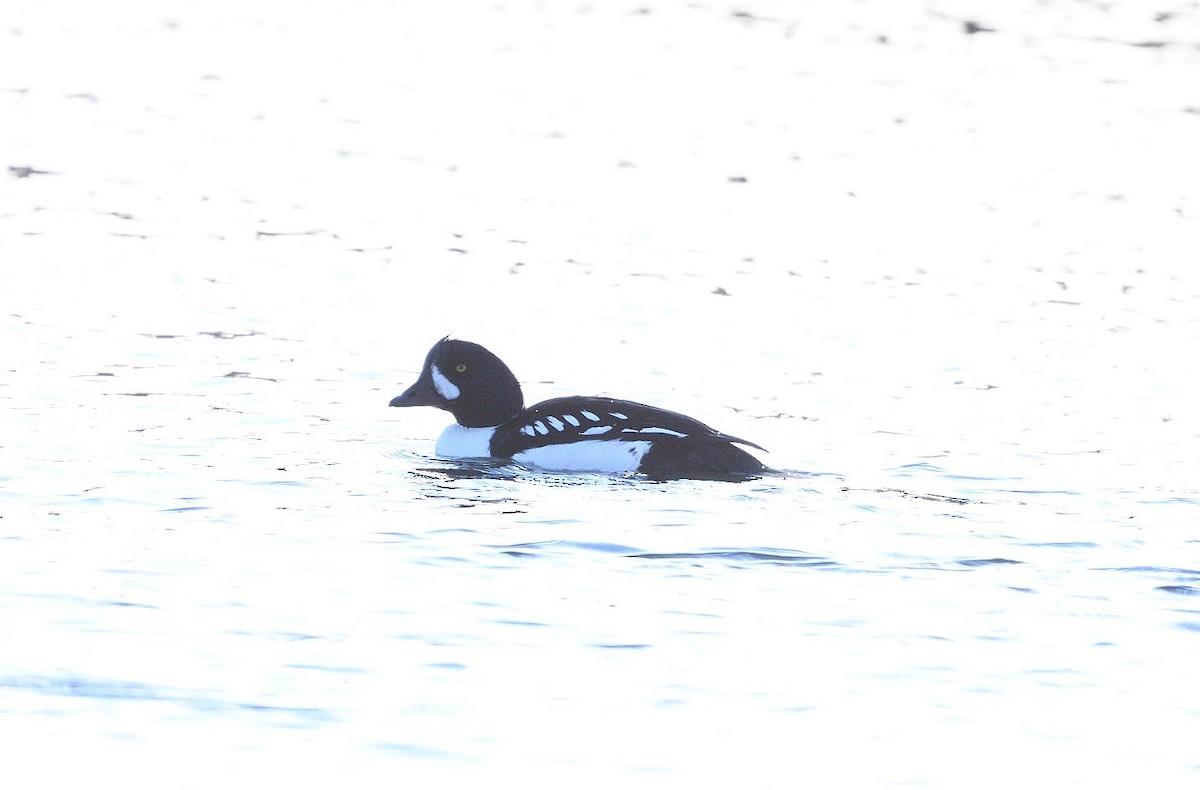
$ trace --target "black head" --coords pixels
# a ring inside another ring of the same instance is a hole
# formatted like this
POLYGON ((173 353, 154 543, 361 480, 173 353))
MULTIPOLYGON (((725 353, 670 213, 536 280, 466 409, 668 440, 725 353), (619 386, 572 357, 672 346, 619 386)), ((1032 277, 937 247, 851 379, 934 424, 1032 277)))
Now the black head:
POLYGON ((498 425, 518 413, 523 407, 523 397, 519 383, 511 371, 499 358, 478 344, 444 337, 429 350, 419 379, 406 391, 392 400, 389 405, 394 407, 433 406, 450 412, 459 424, 468 427, 488 427, 498 425))

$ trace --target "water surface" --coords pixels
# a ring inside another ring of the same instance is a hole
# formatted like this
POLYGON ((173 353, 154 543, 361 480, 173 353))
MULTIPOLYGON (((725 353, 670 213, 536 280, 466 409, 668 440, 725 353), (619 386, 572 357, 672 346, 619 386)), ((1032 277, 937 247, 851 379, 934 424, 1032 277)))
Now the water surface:
POLYGON ((124 787, 506 782, 638 786, 724 781, 742 786, 1193 786, 1199 774, 1200 699, 1193 669, 1200 638, 1197 447, 1195 212, 1194 12, 1153 20, 1129 2, 1100 11, 1053 2, 979 18, 998 32, 967 34, 963 20, 886 3, 602 8, 354 6, 345 11, 156 4, 135 19, 78 5, 68 16, 20 3, 1 50, 8 163, 49 172, 11 176, 0 197, 0 608, 0 728, 9 773, 27 787, 56 787, 118 775, 124 787), (446 415, 385 405, 414 379, 429 344, 449 332, 490 346, 521 376, 530 400, 583 392, 663 404, 765 446, 780 475, 740 484, 553 475, 504 466, 470 470, 429 457, 446 415))

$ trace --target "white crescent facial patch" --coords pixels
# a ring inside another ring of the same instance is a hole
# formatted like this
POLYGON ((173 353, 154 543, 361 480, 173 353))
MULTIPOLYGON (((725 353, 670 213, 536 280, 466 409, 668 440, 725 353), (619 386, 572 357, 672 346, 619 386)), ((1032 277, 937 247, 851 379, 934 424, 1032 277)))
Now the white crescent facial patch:
POLYGON ((440 372, 436 364, 431 365, 431 374, 436 391, 447 400, 453 400, 458 398, 460 394, 460 389, 440 372))

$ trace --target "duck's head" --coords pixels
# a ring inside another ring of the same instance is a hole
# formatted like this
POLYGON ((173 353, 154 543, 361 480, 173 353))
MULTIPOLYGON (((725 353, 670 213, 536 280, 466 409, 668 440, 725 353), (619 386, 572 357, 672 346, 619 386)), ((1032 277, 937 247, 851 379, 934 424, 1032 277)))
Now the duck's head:
POLYGON ((466 427, 488 427, 498 425, 521 411, 523 407, 523 395, 518 381, 509 368, 496 356, 479 344, 444 337, 429 350, 419 377, 415 383, 400 395, 392 399, 389 405, 394 407, 431 406, 450 412, 458 423, 466 427))

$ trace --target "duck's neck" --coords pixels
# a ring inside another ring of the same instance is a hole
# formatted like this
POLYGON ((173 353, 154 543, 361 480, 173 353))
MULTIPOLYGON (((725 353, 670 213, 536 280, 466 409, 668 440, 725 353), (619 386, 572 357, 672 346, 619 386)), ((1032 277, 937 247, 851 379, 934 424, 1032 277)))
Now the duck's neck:
POLYGON ((468 428, 496 427, 516 415, 524 408, 522 391, 516 377, 505 366, 483 389, 489 394, 488 398, 473 400, 469 403, 454 403, 450 410, 459 425, 468 428))

